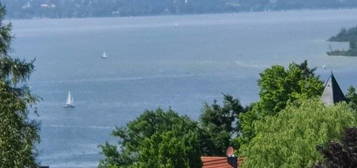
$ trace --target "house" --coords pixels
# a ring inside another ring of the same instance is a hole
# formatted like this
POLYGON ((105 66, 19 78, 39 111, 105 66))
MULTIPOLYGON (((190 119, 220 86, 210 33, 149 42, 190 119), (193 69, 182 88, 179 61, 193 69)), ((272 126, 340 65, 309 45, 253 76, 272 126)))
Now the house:
POLYGON ((242 159, 237 159, 239 158, 234 155, 234 149, 231 147, 230 146, 227 150, 226 155, 225 157, 217 156, 202 156, 201 158, 202 164, 202 168, 238 168, 240 164, 242 161, 242 159))

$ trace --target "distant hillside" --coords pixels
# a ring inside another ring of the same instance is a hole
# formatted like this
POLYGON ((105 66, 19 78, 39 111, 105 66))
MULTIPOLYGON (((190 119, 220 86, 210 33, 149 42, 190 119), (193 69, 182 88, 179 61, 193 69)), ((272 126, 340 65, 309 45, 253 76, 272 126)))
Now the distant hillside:
POLYGON ((348 50, 334 50, 327 52, 328 55, 333 56, 357 56, 357 26, 347 29, 343 28, 337 35, 333 36, 329 39, 329 41, 340 42, 348 42, 350 47, 348 50))
POLYGON ((150 15, 177 14, 215 13, 249 11, 276 10, 301 9, 348 8, 357 7, 357 0, 0 0, 4 4, 7 6, 7 16, 10 18, 29 18, 46 17, 53 18, 76 17, 92 17, 115 16, 127 16, 150 15))
POLYGON ((357 26, 352 28, 347 29, 343 28, 337 35, 330 38, 329 41, 343 42, 356 41, 357 41, 357 26))

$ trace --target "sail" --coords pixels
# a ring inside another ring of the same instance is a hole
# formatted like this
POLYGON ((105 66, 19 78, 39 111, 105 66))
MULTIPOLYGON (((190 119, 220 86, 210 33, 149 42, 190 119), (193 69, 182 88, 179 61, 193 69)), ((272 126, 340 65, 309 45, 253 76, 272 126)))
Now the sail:
POLYGON ((106 52, 103 52, 102 57, 104 58, 108 57, 107 56, 106 52))
POLYGON ((69 90, 67 98, 66 105, 72 105, 73 103, 73 99, 71 95, 71 93, 69 90))

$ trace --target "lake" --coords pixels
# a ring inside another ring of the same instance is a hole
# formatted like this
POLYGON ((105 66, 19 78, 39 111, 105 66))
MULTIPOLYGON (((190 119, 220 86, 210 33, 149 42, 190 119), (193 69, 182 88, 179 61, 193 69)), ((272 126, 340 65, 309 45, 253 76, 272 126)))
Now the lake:
MULTIPOLYGON (((329 47, 328 38, 336 33, 343 27, 355 26, 357 22, 357 9, 333 10, 265 12, 233 14, 138 17, 112 18, 58 19, 13 20, 15 39, 13 43, 13 55, 30 60, 36 58, 36 70, 33 74, 29 84, 35 94, 44 98, 38 105, 40 117, 32 116, 41 122, 41 142, 38 147, 39 153, 38 160, 44 165, 48 165, 52 168, 87 168, 96 167, 101 157, 98 145, 107 141, 115 143, 116 139, 110 135, 115 126, 122 126, 134 119, 147 109, 154 109, 160 107, 166 109, 170 107, 181 114, 197 119, 205 102, 211 103, 214 99, 221 100, 224 92, 240 99, 243 104, 248 104, 258 99, 257 80, 261 71, 274 64, 286 65, 293 61, 300 62, 306 59, 314 66, 319 67, 326 65, 326 69, 319 68, 317 72, 324 81, 332 70, 344 91, 351 85, 357 85, 357 57, 330 57, 325 54, 329 47), (76 109, 63 109, 68 90, 73 94, 76 109), (107 53, 108 59, 100 59, 103 52, 107 53)), ((339 44, 340 48, 347 44, 339 44)))

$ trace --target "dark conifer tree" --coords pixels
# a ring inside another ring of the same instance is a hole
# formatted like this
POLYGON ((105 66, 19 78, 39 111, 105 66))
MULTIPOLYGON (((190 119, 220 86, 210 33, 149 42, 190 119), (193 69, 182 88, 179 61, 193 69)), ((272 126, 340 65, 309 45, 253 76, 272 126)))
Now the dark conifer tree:
MULTIPOLYGON (((238 99, 233 98, 233 96, 228 95, 224 95, 223 106, 219 105, 215 99, 214 103, 212 105, 206 104, 204 105, 202 114, 200 118, 201 127, 208 133, 210 137, 209 139, 213 145, 210 146, 207 153, 211 155, 220 155, 224 156, 226 151, 227 147, 234 145, 232 139, 240 135, 240 125, 239 114, 245 112, 245 108, 243 107, 238 99)), ((235 148, 239 148, 236 145, 235 148)))
POLYGON ((10 44, 12 39, 11 30, 11 24, 4 24, 3 21, 5 14, 5 10, 4 6, 0 4, 0 168, 34 168, 38 166, 35 160, 36 152, 34 146, 35 143, 39 141, 38 128, 38 123, 28 118, 28 115, 31 111, 30 106, 37 102, 37 98, 31 94, 30 90, 26 85, 26 81, 28 80, 31 73, 34 69, 33 62, 28 62, 18 59, 12 58, 9 56, 10 44))

